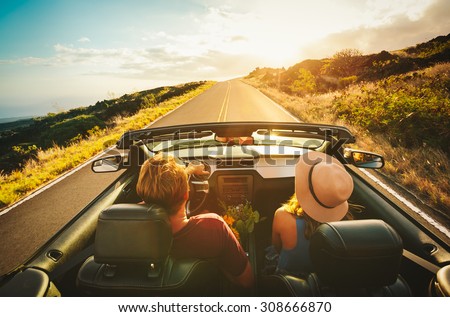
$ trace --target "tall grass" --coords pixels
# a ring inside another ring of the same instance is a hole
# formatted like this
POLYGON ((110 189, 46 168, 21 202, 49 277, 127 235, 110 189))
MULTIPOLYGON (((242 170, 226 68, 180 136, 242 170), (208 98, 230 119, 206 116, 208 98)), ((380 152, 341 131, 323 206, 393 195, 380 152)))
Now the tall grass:
POLYGON ((16 170, 7 175, 0 173, 0 207, 5 207, 17 201, 21 198, 57 177, 81 164, 90 158, 116 142, 124 132, 145 127, 159 117, 165 114, 208 89, 215 83, 213 82, 204 82, 206 83, 193 90, 187 92, 182 95, 173 97, 161 103, 157 107, 151 108, 144 108, 134 115, 129 117, 117 117, 112 127, 104 129, 91 129, 87 138, 78 140, 67 146, 60 146, 56 145, 46 150, 39 150, 35 159, 28 160, 20 170, 16 170))
POLYGON ((293 96, 262 84, 254 79, 245 79, 246 82, 254 86, 295 115, 302 121, 330 124, 344 125, 355 135, 357 141, 354 147, 382 154, 386 160, 386 165, 380 172, 392 180, 406 188, 429 205, 447 214, 450 210, 450 169, 448 148, 450 132, 450 104, 448 95, 450 63, 435 66, 426 70, 399 76, 393 76, 383 81, 352 86, 342 91, 301 97, 293 96))

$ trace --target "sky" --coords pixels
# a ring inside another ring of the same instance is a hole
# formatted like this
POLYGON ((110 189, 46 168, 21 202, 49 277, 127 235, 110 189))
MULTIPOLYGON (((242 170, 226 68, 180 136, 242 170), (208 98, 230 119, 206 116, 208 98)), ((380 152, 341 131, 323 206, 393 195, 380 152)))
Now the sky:
POLYGON ((345 48, 355 48, 366 54, 401 49, 450 33, 450 0, 242 0, 94 0, 0 0, 0 117, 37 116, 81 106, 89 106, 100 100, 109 99, 142 90, 200 80, 225 80, 246 75, 257 67, 289 67, 303 60, 326 58, 345 48))

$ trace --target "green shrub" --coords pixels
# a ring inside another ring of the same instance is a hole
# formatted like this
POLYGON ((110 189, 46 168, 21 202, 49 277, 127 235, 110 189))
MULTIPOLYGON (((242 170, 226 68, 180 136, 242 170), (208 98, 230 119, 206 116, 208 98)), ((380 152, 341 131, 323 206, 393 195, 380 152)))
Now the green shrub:
POLYGON ((309 94, 315 92, 316 88, 316 85, 315 78, 311 73, 311 72, 305 69, 301 68, 298 71, 298 76, 289 87, 291 92, 291 93, 303 96, 304 95, 309 94))
POLYGON ((334 100, 333 106, 336 116, 370 131, 384 133, 390 140, 393 145, 400 145, 412 148, 427 145, 442 149, 445 153, 450 154, 450 95, 449 91, 450 81, 448 72, 442 72, 431 77, 425 72, 417 72, 404 75, 389 77, 376 83, 362 85, 357 89, 346 91, 334 100))
POLYGON ((354 75, 355 76, 351 76, 340 78, 339 79, 338 86, 342 88, 344 88, 352 84, 356 83, 358 77, 354 75))
POLYGON ((88 135, 88 131, 94 129, 95 127, 104 128, 106 124, 94 115, 78 115, 78 116, 55 123, 46 130, 42 132, 41 137, 41 143, 45 146, 49 146, 53 144, 64 145, 79 139, 88 135))

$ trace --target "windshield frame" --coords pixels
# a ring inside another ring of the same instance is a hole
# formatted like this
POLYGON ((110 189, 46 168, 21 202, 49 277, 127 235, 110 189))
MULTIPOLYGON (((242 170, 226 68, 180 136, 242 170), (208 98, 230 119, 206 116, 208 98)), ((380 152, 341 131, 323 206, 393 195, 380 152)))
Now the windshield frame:
POLYGON ((203 139, 214 145, 224 144, 221 142, 217 142, 217 137, 229 137, 233 138, 250 137, 257 140, 261 137, 270 143, 278 139, 280 143, 299 138, 327 141, 337 141, 342 144, 355 143, 355 138, 347 128, 340 126, 317 124, 294 123, 288 122, 283 123, 275 122, 216 122, 213 123, 182 125, 167 127, 138 130, 126 132, 117 143, 117 149, 129 149, 131 145, 140 143, 149 144, 157 142, 181 140, 185 143, 189 139, 198 140, 203 139))

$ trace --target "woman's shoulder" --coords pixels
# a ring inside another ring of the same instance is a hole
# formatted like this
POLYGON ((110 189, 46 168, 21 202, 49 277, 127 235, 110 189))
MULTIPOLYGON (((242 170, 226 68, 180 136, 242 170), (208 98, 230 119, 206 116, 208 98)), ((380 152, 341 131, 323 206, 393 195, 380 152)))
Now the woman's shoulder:
POLYGON ((278 208, 280 209, 277 209, 274 215, 273 223, 274 227, 279 228, 280 230, 286 227, 287 226, 289 227, 293 225, 297 216, 289 212, 282 207, 278 208))
POLYGON ((283 218, 296 218, 296 216, 290 212, 288 211, 282 206, 283 207, 278 208, 275 212, 275 213, 274 217, 283 218))
POLYGON ((283 207, 279 207, 275 212, 275 215, 279 215, 282 214, 287 213, 286 209, 282 206, 283 207))

